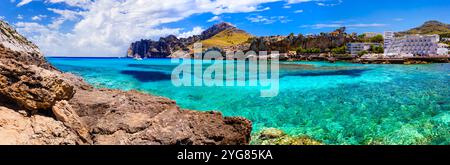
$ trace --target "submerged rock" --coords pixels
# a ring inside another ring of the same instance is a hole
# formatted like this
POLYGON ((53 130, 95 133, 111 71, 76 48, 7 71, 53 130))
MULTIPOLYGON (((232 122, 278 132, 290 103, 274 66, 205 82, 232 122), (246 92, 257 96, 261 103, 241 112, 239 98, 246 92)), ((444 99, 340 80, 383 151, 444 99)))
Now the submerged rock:
POLYGON ((307 136, 291 136, 278 129, 272 128, 266 128, 253 135, 252 138, 252 144, 259 145, 323 145, 323 143, 319 141, 313 139, 307 136))
POLYGON ((133 91, 125 91, 105 89, 97 89, 86 83, 80 78, 72 74, 60 72, 48 63, 39 51, 36 46, 17 33, 5 23, 0 21, 0 77, 0 144, 109 144, 160 144, 164 145, 175 144, 183 145, 200 144, 215 145, 232 144, 241 145, 249 143, 252 126, 249 120, 237 117, 223 117, 219 112, 203 112, 180 109, 175 102, 166 98, 149 95, 133 91))

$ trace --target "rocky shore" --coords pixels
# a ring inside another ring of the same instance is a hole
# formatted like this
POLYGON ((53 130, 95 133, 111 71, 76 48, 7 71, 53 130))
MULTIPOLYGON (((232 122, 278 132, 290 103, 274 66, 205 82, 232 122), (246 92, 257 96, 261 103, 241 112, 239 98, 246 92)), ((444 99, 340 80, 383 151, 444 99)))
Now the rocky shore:
POLYGON ((250 120, 238 117, 223 117, 221 113, 215 112, 201 112, 181 109, 175 102, 166 98, 149 95, 133 91, 123 91, 107 89, 96 89, 77 76, 59 71, 46 61, 39 49, 32 43, 27 40, 6 23, 0 21, 0 140, 0 144, 43 144, 47 145, 80 144, 94 145, 100 144, 143 145, 234 145, 242 145, 249 144, 252 127, 250 120))

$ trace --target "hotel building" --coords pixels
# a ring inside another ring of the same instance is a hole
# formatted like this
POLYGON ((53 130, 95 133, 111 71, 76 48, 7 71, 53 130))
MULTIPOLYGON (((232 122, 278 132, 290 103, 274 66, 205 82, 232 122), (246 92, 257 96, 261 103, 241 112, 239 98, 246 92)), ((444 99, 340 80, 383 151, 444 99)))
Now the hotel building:
POLYGON ((404 57, 423 56, 438 55, 438 49, 439 35, 409 35, 401 37, 396 38, 391 36, 390 32, 386 32, 385 35, 386 36, 385 41, 385 56, 392 57, 404 57))
POLYGON ((368 50, 372 47, 370 46, 381 46, 381 44, 377 43, 348 43, 347 46, 347 53, 348 53, 352 55, 359 55, 357 54, 363 51, 370 51, 368 50))
POLYGON ((441 56, 443 55, 446 56, 444 55, 449 55, 449 51, 448 47, 450 47, 446 44, 440 43, 438 45, 437 54, 441 56))

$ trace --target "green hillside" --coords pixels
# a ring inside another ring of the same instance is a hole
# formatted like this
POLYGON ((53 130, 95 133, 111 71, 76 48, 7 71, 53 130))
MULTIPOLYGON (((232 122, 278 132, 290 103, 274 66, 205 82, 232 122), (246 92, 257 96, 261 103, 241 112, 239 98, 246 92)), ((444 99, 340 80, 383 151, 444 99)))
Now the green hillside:
POLYGON ((201 41, 201 44, 202 42, 204 48, 208 48, 215 47, 222 48, 239 45, 244 43, 248 41, 252 36, 244 31, 234 28, 232 28, 223 31, 206 40, 201 41))
POLYGON ((437 21, 427 21, 429 22, 425 22, 422 26, 408 30, 409 31, 401 32, 397 33, 397 35, 401 36, 403 35, 416 34, 428 35, 426 34, 440 34, 438 35, 449 34, 450 32, 450 25, 437 21))

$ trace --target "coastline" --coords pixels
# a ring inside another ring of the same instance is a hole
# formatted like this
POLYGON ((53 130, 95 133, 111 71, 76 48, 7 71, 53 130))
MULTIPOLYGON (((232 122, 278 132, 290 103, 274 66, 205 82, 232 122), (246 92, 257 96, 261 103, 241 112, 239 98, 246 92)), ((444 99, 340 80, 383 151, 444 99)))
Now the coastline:
MULTIPOLYGON (((399 101, 408 107, 408 114, 401 113, 397 116, 410 115, 415 116, 416 112, 421 113, 419 107, 425 102, 437 103, 433 107, 437 106, 438 113, 441 106, 447 105, 441 97, 448 87, 443 88, 441 82, 446 75, 422 74, 430 71, 435 72, 448 68, 448 64, 443 66, 439 64, 411 66, 401 65, 392 66, 386 65, 363 65, 344 62, 331 65, 327 62, 301 62, 297 65, 291 65, 289 61, 283 66, 282 81, 284 87, 290 89, 281 91, 281 96, 271 99, 252 97, 255 93, 250 90, 235 88, 209 88, 205 87, 191 88, 187 87, 175 88, 171 85, 170 79, 149 80, 141 79, 150 72, 145 71, 157 71, 161 73, 170 72, 171 59, 157 60, 149 59, 141 61, 130 59, 119 59, 97 60, 93 59, 77 60, 53 60, 55 66, 59 66, 66 71, 73 71, 82 76, 90 83, 114 89, 134 89, 148 93, 173 99, 183 108, 205 111, 212 109, 220 110, 226 116, 242 116, 254 122, 251 145, 260 131, 266 127, 272 127, 282 130, 292 137, 280 136, 277 141, 284 141, 288 142, 308 134, 312 138, 327 144, 437 144, 432 142, 421 142, 421 138, 416 142, 407 138, 403 141, 397 139, 397 135, 387 136, 387 133, 397 133, 401 135, 420 128, 415 125, 407 124, 408 128, 403 128, 405 132, 396 132, 397 127, 395 123, 387 122, 383 124, 387 129, 377 133, 371 131, 371 127, 361 129, 355 126, 361 124, 357 121, 342 120, 336 112, 346 113, 351 111, 356 120, 360 117, 379 118, 365 113, 369 111, 380 113, 400 112, 399 101), (376 137, 376 141, 360 140, 349 142, 347 140, 337 141, 334 134, 317 132, 308 129, 338 129, 337 124, 345 124, 350 124, 345 127, 350 135, 354 132, 366 132, 360 135, 349 138, 361 138, 360 136, 376 137), (329 115, 335 116, 332 123, 321 123, 310 125, 303 125, 310 121, 314 123, 328 119, 320 115, 324 110, 330 110, 329 115), (435 91, 437 87, 444 90, 434 92, 428 100, 415 100, 421 98, 425 91, 435 91), (411 83, 408 87, 396 85, 410 81, 413 76, 417 79, 417 83, 411 83), (353 106, 342 107, 342 102, 350 102, 357 105, 356 111, 351 110, 353 106), (130 74, 122 73, 121 70, 137 70, 144 71, 139 74, 130 74), (433 86, 417 87, 424 84, 424 79, 427 85, 432 82, 433 86), (395 107, 385 106, 380 102, 387 102, 395 107), (415 102, 404 102, 398 99, 404 98, 415 102), (305 114, 310 113, 316 114, 314 118, 305 114), (386 89, 385 91, 373 92, 381 88, 386 89), (395 108, 395 111, 389 111, 388 108, 395 108), (265 107, 273 107, 264 111, 265 107)), ((397 117, 389 117, 385 119, 393 122, 397 121, 397 117)), ((430 136, 425 132, 421 132, 425 137, 430 136)), ((428 121, 432 117, 428 117, 422 120, 428 121)), ((371 120, 370 125, 374 126, 371 120)), ((439 133, 443 137, 445 134, 439 133)))
POLYGON ((47 61, 37 46, 19 34, 9 25, 0 21, 1 25, 0 42, 0 114, 0 144, 9 145, 244 145, 249 144, 252 127, 251 121, 241 117, 225 117, 219 112, 212 111, 202 112, 180 108, 175 101, 162 97, 140 93, 134 90, 127 91, 97 88, 85 82, 84 79, 73 74, 62 72, 47 61))

